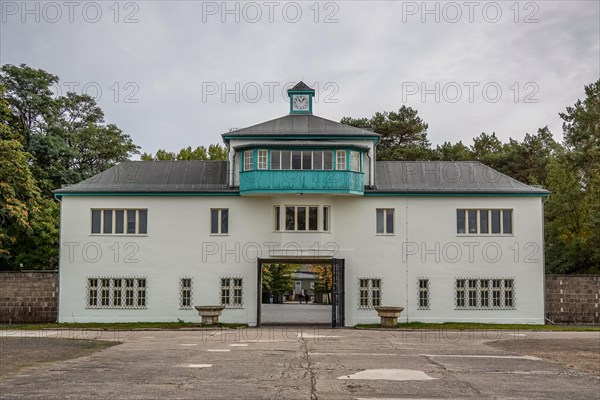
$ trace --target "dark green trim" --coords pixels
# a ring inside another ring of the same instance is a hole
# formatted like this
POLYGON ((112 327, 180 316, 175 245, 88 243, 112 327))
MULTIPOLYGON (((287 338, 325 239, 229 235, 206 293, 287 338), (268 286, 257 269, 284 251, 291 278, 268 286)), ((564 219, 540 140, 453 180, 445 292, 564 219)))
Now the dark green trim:
POLYGON ((347 195, 357 195, 362 196, 363 192, 353 190, 343 189, 263 189, 256 190, 251 190, 241 191, 240 194, 242 196, 250 194, 321 194, 326 195, 330 194, 347 195))
POLYGON ((83 192, 61 193, 54 194, 58 197, 85 197, 108 196, 155 196, 166 197, 189 196, 240 196, 240 192, 237 191, 233 192, 83 192))
POLYGON ((326 146, 321 144, 309 144, 305 145, 291 144, 280 143, 282 144, 267 145, 259 143, 250 143, 248 144, 235 146, 235 150, 242 152, 246 150, 253 149, 264 149, 268 150, 277 149, 283 149, 291 151, 295 150, 300 151, 308 149, 313 150, 326 150, 349 149, 356 150, 364 153, 368 152, 368 148, 361 147, 359 145, 340 143, 326 146))
POLYGON ((371 135, 344 136, 340 135, 330 135, 325 134, 321 135, 301 136, 294 135, 296 136, 282 136, 260 135, 256 136, 236 135, 224 135, 223 138, 225 140, 238 139, 248 139, 252 140, 263 139, 276 139, 280 140, 285 139, 289 140, 308 139, 324 139, 324 138, 332 140, 332 139, 353 140, 369 140, 377 142, 381 139, 379 137, 377 134, 371 135))
POLYGON ((450 192, 442 193, 410 193, 388 192, 365 192, 364 195, 367 196, 385 196, 408 197, 548 197, 548 194, 538 193, 448 193, 450 192))

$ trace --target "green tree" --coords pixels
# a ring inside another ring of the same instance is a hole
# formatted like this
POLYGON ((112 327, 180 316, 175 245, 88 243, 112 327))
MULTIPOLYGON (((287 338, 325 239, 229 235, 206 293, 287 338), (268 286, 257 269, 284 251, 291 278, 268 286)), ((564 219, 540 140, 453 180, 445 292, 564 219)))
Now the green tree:
POLYGON ((139 152, 130 137, 122 132, 117 126, 105 123, 103 113, 92 97, 71 93, 54 98, 51 87, 59 82, 58 77, 40 69, 22 65, 3 65, 0 71, 0 269, 16 268, 21 262, 29 269, 48 269, 56 267, 58 257, 59 207, 51 192, 63 184, 75 183, 92 176, 139 152))
POLYGON ((227 149, 219 144, 210 144, 208 150, 209 159, 215 161, 223 161, 227 160, 227 149))
POLYGON ((582 101, 578 99, 573 107, 567 107, 566 112, 559 114, 563 120, 564 145, 568 152, 567 157, 578 171, 584 185, 600 173, 600 80, 584 87, 586 98, 582 101))
POLYGON ((19 238, 32 233, 31 221, 34 215, 39 212, 40 191, 29 168, 29 155, 24 151, 21 143, 16 140, 0 140, 0 260, 3 260, 2 264, 9 264, 15 255, 14 250, 19 238))
POLYGON ((41 70, 32 68, 22 63, 22 66, 4 65, 0 71, 0 83, 7 89, 2 95, 2 100, 7 102, 10 112, 13 117, 10 123, 13 131, 19 133, 26 152, 32 155, 31 169, 41 189, 46 196, 51 197, 51 190, 58 188, 64 184, 72 184, 92 176, 138 153, 138 147, 134 145, 130 137, 113 124, 105 124, 103 113, 91 96, 68 93, 64 96, 53 98, 51 86, 59 82, 58 77, 41 70))
POLYGON ((143 161, 169 161, 192 160, 213 160, 211 161, 220 160, 227 160, 227 150, 219 144, 211 144, 208 149, 204 146, 199 146, 192 150, 192 147, 183 148, 177 153, 168 151, 164 149, 159 149, 155 154, 143 152, 140 158, 143 161))
POLYGON ((262 282, 263 286, 263 292, 274 294, 277 302, 281 301, 283 294, 291 291, 294 287, 293 273, 297 271, 300 267, 298 264, 271 264, 263 266, 263 278, 262 282))
POLYGON ((59 82, 58 77, 40 69, 35 69, 23 64, 19 66, 7 64, 0 67, 0 84, 5 88, 6 92, 3 96, 7 101, 14 118, 12 125, 13 130, 20 135, 24 148, 28 149, 32 134, 46 134, 56 118, 56 108, 51 87, 59 82))
POLYGON ((402 106, 397 112, 377 112, 371 119, 363 118, 356 119, 349 117, 345 117, 341 119, 341 123, 353 126, 358 128, 371 130, 381 135, 381 140, 377 148, 377 160, 422 160, 431 158, 431 148, 427 136, 428 124, 423 121, 418 115, 418 111, 406 106, 402 106))
POLYGON ((526 134, 522 142, 510 139, 508 144, 503 145, 504 160, 499 170, 504 173, 523 183, 537 185, 541 185, 545 184, 547 175, 546 166, 554 155, 560 150, 560 146, 553 138, 551 133, 547 127, 538 130, 537 135, 526 134))
POLYGON ((441 145, 436 146, 435 150, 432 153, 432 160, 447 161, 467 161, 473 159, 473 155, 470 149, 462 143, 462 140, 457 143, 453 144, 449 142, 445 142, 441 145))
POLYGON ((563 120, 564 150, 548 164, 547 187, 553 192, 545 206, 546 221, 545 226, 547 271, 555 273, 600 273, 600 185, 600 171, 598 166, 600 151, 600 80, 585 87, 586 98, 582 101, 578 100, 573 107, 567 107, 566 112, 559 114, 563 120))

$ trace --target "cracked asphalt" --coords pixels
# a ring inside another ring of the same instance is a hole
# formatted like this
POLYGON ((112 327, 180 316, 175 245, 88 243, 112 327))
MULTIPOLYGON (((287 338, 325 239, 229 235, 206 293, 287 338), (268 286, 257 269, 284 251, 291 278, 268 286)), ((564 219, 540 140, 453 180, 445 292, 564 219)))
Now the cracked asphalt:
POLYGON ((546 340, 583 344, 587 349, 596 342, 600 346, 600 332, 458 331, 397 331, 314 328, 310 327, 264 327, 233 330, 144 331, 124 332, 89 331, 1 332, 3 336, 63 337, 124 342, 89 355, 5 375, 0 381, 0 399, 11 399, 311 399, 600 399, 600 377, 588 370, 572 368, 537 355, 528 355, 527 342, 538 345, 546 340), (497 343, 513 343, 518 353, 498 348, 497 343))

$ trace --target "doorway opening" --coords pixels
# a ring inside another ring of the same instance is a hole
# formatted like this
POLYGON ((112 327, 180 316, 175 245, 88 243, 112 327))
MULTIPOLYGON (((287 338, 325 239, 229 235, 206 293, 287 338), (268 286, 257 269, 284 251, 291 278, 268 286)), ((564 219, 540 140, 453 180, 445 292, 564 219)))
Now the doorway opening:
POLYGON ((310 325, 328 325, 334 327, 344 326, 344 259, 316 259, 311 257, 296 259, 285 258, 281 259, 257 259, 257 324, 310 325))

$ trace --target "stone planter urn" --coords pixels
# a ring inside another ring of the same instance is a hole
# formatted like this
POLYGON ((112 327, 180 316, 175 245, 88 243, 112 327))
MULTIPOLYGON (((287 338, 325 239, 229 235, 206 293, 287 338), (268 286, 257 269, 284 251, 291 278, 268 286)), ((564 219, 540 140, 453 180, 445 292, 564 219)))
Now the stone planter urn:
POLYGON ((195 306, 195 309, 198 310, 199 314, 201 317, 201 324, 211 324, 218 323, 219 317, 226 306, 218 305, 212 305, 210 306, 195 306))
POLYGON ((404 309, 403 307, 389 306, 378 306, 374 307, 378 314, 381 319, 381 325, 384 327, 394 327, 398 324, 397 320, 401 313, 404 309))

